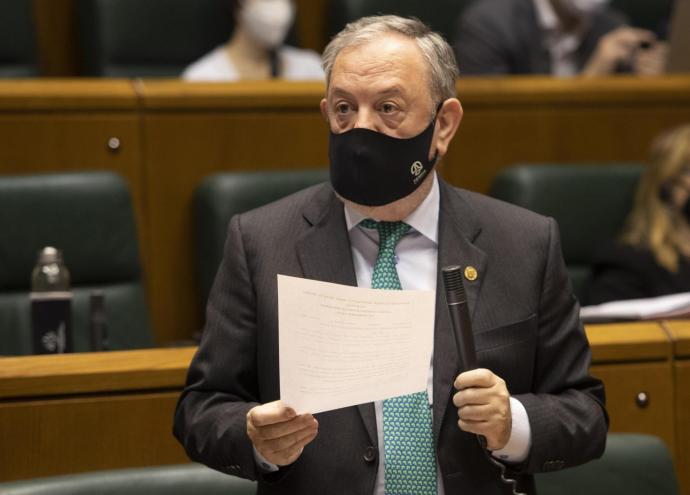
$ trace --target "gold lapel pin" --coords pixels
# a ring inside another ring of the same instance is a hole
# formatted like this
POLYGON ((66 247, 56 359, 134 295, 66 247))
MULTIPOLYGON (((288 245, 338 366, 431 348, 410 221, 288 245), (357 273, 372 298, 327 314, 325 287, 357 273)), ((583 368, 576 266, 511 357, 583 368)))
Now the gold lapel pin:
POLYGON ((474 281, 478 278, 478 273, 476 269, 472 266, 467 266, 464 271, 464 275, 467 280, 470 281, 474 281))

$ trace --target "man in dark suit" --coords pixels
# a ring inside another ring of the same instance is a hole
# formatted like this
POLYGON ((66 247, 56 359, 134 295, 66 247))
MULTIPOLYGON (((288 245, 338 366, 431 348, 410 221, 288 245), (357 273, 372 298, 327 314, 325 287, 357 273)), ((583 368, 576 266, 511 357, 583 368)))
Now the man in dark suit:
POLYGON ((667 53, 667 45, 657 41, 654 33, 646 30, 629 27, 621 14, 608 8, 605 0, 481 0, 473 3, 460 18, 455 38, 455 50, 461 73, 468 75, 523 74, 551 74, 559 76, 570 76, 582 73, 588 76, 598 76, 620 72, 654 75, 664 72, 667 53))
POLYGON ((205 331, 176 412, 174 431, 191 458, 226 473, 259 480, 259 494, 497 494, 513 492, 500 478, 501 462, 523 491, 534 492, 532 473, 576 465, 601 455, 608 427, 602 383, 589 375, 590 353, 561 253, 555 221, 513 206, 450 186, 437 176, 434 165, 444 156, 462 118, 462 108, 454 93, 457 70, 450 45, 419 21, 390 16, 364 18, 347 26, 328 46, 323 55, 328 87, 320 108, 330 127, 331 183, 319 185, 231 219, 223 260, 209 299, 205 331), (439 266, 463 265, 480 369, 460 373, 442 289, 437 291, 434 345, 427 392, 318 414, 298 414, 279 400, 277 273, 368 288, 437 290, 439 266))

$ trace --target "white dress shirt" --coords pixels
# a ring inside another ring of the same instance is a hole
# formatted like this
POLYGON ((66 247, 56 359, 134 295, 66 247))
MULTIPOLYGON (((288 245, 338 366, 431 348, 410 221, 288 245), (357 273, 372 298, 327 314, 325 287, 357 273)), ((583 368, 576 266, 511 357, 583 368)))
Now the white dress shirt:
MULTIPOLYGON (((225 45, 221 45, 187 67, 181 76, 184 80, 192 82, 207 82, 238 81, 241 77, 229 56, 225 45)), ((316 52, 285 45, 278 48, 278 54, 283 72, 279 74, 281 78, 289 80, 324 80, 324 74, 321 64, 321 58, 316 52)))
MULTIPOLYGON (((438 223, 440 200, 440 193, 436 175, 431 191, 419 207, 403 220, 412 228, 396 245, 396 268, 403 290, 436 290, 437 282, 438 238, 438 223)), ((345 217, 351 245, 351 249, 358 287, 371 287, 372 275, 378 252, 378 232, 374 229, 367 229, 358 225, 365 217, 345 205, 345 217)), ((511 397, 512 427, 510 440, 505 447, 492 453, 496 457, 507 462, 520 462, 526 459, 531 445, 531 430, 525 407, 516 399, 511 397)), ((385 475, 384 463, 382 402, 378 400, 375 404, 379 466, 374 495, 384 495, 385 475)), ((431 406, 433 399, 433 354, 429 360, 430 364, 427 385, 427 393, 431 406)), ((437 464, 437 495, 445 495, 439 469, 437 464)))
POLYGON ((538 23, 544 34, 544 41, 545 47, 550 54, 551 64, 551 71, 553 75, 564 77, 570 77, 578 74, 578 69, 576 59, 576 53, 584 38, 584 29, 581 28, 574 32, 568 32, 564 31, 563 27, 549 0, 534 0, 537 16, 538 23))

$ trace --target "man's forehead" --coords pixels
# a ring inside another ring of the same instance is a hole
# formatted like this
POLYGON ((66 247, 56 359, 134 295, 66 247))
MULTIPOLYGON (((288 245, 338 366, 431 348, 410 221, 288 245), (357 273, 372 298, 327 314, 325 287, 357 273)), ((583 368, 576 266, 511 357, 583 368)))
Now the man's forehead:
POLYGON ((419 48, 415 41, 402 35, 394 33, 386 33, 360 44, 343 49, 337 56, 331 74, 331 88, 339 91, 341 85, 345 85, 349 82, 357 81, 375 85, 381 85, 381 90, 391 91, 400 90, 412 82, 418 82, 420 77, 425 78, 428 71, 427 65, 419 48))

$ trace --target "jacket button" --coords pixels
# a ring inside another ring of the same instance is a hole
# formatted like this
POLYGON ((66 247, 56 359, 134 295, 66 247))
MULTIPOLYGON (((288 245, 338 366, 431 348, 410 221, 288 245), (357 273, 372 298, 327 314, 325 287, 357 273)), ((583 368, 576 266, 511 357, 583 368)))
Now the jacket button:
POLYGON ((365 450, 363 457, 366 462, 371 463, 376 460, 377 456, 377 449, 373 446, 368 446, 365 450))

